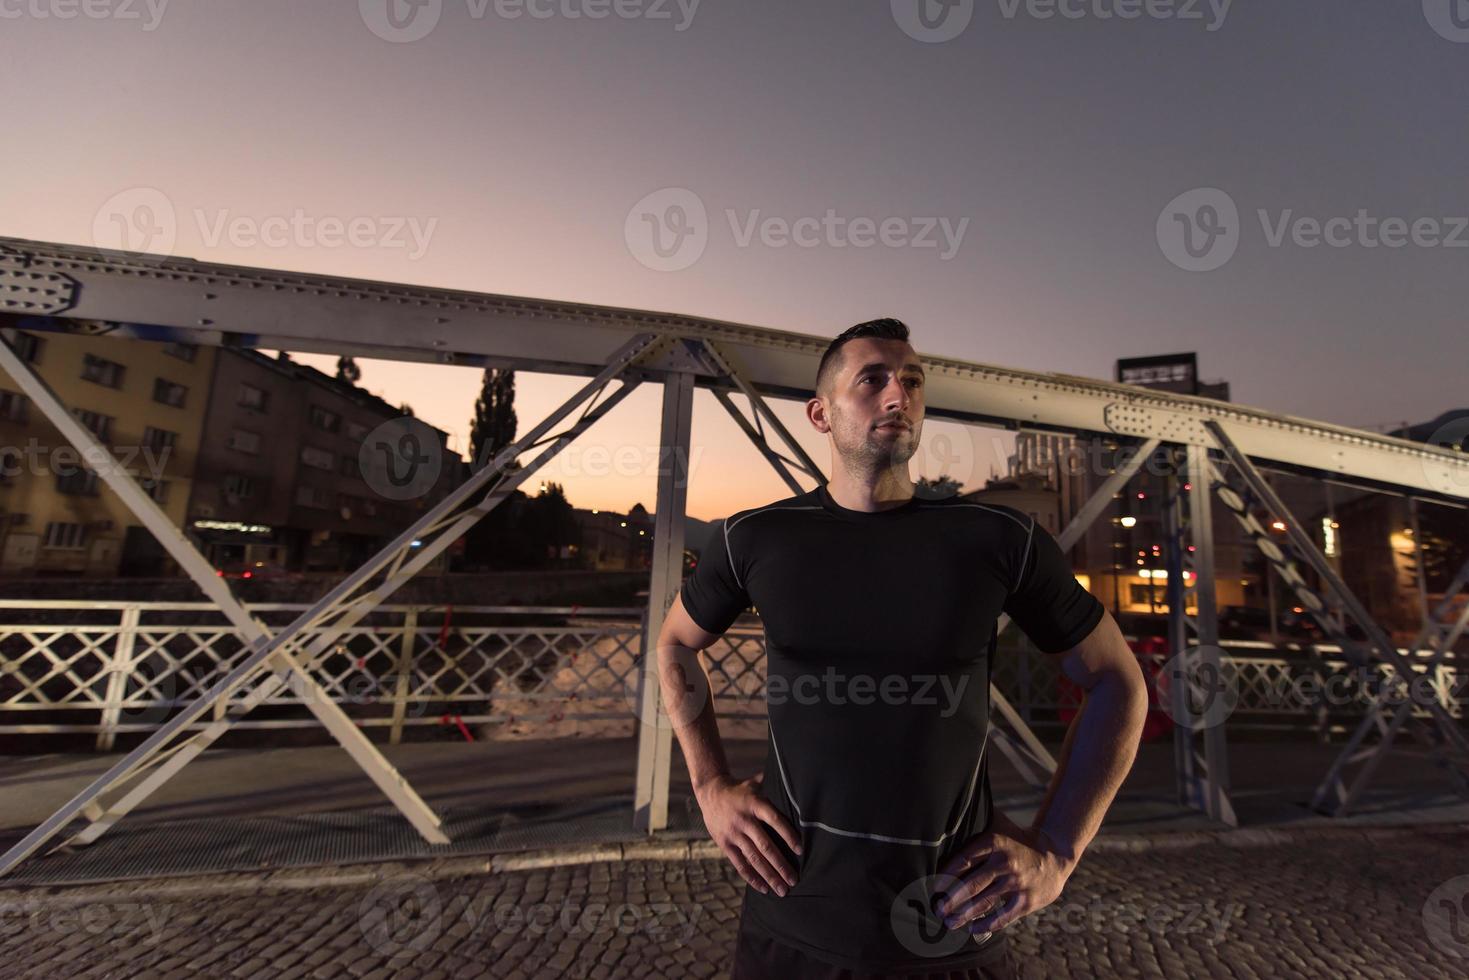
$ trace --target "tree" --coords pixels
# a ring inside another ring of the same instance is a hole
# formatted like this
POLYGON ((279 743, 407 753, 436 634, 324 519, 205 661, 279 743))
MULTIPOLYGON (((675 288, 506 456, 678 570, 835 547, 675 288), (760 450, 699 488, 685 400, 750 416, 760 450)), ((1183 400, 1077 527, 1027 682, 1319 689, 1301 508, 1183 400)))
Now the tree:
POLYGON ((940 499, 955 496, 961 491, 962 487, 961 481, 942 474, 932 479, 924 477, 919 478, 916 485, 918 495, 928 499, 940 499))
POLYGON ((543 557, 547 564, 559 564, 560 549, 568 545, 581 545, 580 528, 576 521, 573 508, 567 499, 562 484, 552 482, 544 484, 538 496, 531 498, 526 529, 533 535, 532 545, 537 555, 543 557))
MULTIPOLYGON (((521 491, 517 490, 466 533, 464 562, 467 567, 526 567, 526 563, 536 564, 537 547, 522 524, 523 513, 528 513, 530 501, 521 491)), ((481 392, 475 404, 470 433, 471 472, 475 472, 495 459, 501 450, 514 442, 518 422, 514 408, 514 371, 488 368, 483 372, 481 392)), ((504 472, 514 471, 521 465, 513 459, 503 468, 504 472)))
POLYGON ((500 451, 514 441, 518 424, 514 406, 514 370, 487 368, 483 373, 481 393, 476 401, 470 433, 471 467, 477 469, 493 460, 500 451))
POLYGON ((356 385, 361 377, 361 370, 352 357, 348 356, 340 356, 337 362, 336 371, 336 378, 349 384, 356 385))

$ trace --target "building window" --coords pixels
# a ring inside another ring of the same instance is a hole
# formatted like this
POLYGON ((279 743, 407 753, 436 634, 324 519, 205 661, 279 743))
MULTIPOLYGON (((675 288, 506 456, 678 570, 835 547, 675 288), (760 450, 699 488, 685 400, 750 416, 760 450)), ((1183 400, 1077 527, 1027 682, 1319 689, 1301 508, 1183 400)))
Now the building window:
POLYGON ((1159 609, 1166 610, 1167 606, 1166 599, 1167 595, 1165 583, 1158 582, 1152 585, 1150 590, 1150 585, 1134 583, 1130 584, 1130 590, 1131 604, 1136 605, 1149 606, 1151 597, 1151 605, 1159 609))
POLYGON ((96 496, 98 492, 97 487, 97 474, 93 470, 78 466, 70 469, 57 475, 56 486, 58 492, 69 495, 96 496))
POLYGON ((364 440, 369 430, 366 426, 359 423, 348 421, 346 430, 347 435, 353 442, 360 442, 364 440))
POLYGON ((80 408, 71 410, 74 417, 100 440, 107 440, 110 435, 110 428, 113 417, 80 408))
POLYGON ((227 474, 224 481, 224 492, 227 498, 232 498, 236 500, 242 500, 250 498, 253 494, 254 486, 252 478, 241 474, 227 474))
POLYGON ((121 388, 124 371, 124 365, 102 358, 90 353, 84 353, 83 362, 82 378, 108 387, 121 388))
POLYGON ((331 433, 337 433, 341 425, 341 416, 313 403, 310 407, 310 420, 312 425, 318 428, 331 433))
POLYGON ((43 346, 45 342, 42 337, 22 332, 16 332, 12 346, 17 354, 23 361, 35 364, 39 363, 43 346))
POLYGON ((268 397, 266 390, 241 382, 239 389, 237 404, 243 407, 263 412, 266 410, 268 397))
POLYGON ((144 478, 139 483, 146 494, 160 505, 167 504, 169 482, 161 479, 144 478))
POLYGON ((183 408, 187 392, 187 387, 160 377, 155 379, 153 398, 157 402, 174 407, 183 408))
POLYGON ((156 452, 164 452, 172 449, 176 444, 178 434, 172 431, 159 429, 151 426, 145 428, 142 442, 144 446, 156 452))
POLYGON ((239 429, 233 429, 228 440, 230 448, 252 455, 258 455, 260 444, 260 434, 239 429))
POLYGON ((312 446, 303 446, 300 455, 301 460, 304 464, 327 471, 332 471, 335 466, 335 458, 331 452, 312 446))
POLYGON ((21 422, 25 422, 28 416, 27 409, 27 399, 22 394, 5 390, 0 390, 0 419, 21 422))
POLYGON ((164 353, 187 362, 193 362, 196 357, 198 345, 180 342, 164 344, 163 351, 164 353))
POLYGON ((302 485, 297 488, 295 500, 298 505, 306 507, 325 509, 328 505, 328 496, 326 492, 314 487, 306 485, 302 485))
POLYGON ((78 523, 48 522, 44 540, 44 547, 55 549, 77 550, 84 549, 86 545, 86 530, 84 525, 78 523))
POLYGON ((0 486, 7 486, 12 484, 15 477, 21 472, 19 451, 12 448, 0 449, 0 486))

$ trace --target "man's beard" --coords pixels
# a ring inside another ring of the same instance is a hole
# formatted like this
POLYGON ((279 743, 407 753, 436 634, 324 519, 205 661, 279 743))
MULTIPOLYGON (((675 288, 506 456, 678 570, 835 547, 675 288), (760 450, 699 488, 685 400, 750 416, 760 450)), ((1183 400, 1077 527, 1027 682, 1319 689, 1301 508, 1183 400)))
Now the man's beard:
MULTIPOLYGON (((892 439, 884 436, 869 426, 862 434, 855 447, 849 444, 844 450, 839 441, 838 449, 847 466, 862 471, 874 471, 907 464, 916 453, 922 424, 915 426, 904 434, 892 439)), ((841 416, 834 412, 834 419, 841 422, 841 416)))

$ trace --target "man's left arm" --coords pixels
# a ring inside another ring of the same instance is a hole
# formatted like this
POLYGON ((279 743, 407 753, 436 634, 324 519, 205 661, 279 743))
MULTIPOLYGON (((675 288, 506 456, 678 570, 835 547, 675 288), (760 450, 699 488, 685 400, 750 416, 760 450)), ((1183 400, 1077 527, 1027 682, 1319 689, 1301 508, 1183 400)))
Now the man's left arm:
POLYGON ((937 908, 950 928, 965 928, 972 933, 993 932, 1054 902, 1101 824, 1104 815, 1133 764, 1147 712, 1146 684, 1134 655, 1113 618, 1106 613, 1084 640, 1066 652, 1061 669, 1085 691, 1082 707, 1066 733, 1056 770, 1031 827, 1023 829, 995 809, 991 828, 967 841, 939 871, 963 881, 937 908))

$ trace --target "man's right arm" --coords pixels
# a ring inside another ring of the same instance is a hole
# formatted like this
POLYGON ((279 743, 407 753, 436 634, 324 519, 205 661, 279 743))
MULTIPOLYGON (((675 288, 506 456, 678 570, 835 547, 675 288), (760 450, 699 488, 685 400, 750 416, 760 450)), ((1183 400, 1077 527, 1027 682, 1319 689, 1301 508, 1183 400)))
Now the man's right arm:
POLYGON ((720 738, 707 675, 698 656, 698 651, 708 648, 719 639, 719 635, 707 632, 696 624, 683 607, 681 595, 677 595, 664 619, 657 644, 659 678, 663 704, 681 746, 696 796, 712 779, 731 776, 720 738))
POLYGON ((684 609, 680 596, 676 596, 665 617, 656 645, 661 697, 686 761, 694 793, 712 838, 750 886, 764 893, 773 888, 781 896, 796 882, 794 871, 769 838, 765 824, 780 834, 793 851, 800 853, 799 836, 777 810, 758 793, 763 775, 740 781, 731 776, 718 728, 710 684, 697 652, 710 646, 720 637, 699 627, 684 609))

